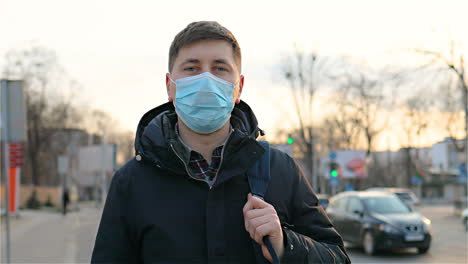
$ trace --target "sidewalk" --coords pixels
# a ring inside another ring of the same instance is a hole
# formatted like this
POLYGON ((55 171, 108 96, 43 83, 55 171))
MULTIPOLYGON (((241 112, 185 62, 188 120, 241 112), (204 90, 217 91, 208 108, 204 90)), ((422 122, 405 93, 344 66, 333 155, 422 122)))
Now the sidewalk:
POLYGON ((12 263, 89 263, 95 236, 101 214, 100 210, 88 204, 79 204, 80 210, 72 212, 64 216, 58 212, 38 210, 28 210, 21 211, 19 218, 12 217, 11 226, 11 257, 12 263))

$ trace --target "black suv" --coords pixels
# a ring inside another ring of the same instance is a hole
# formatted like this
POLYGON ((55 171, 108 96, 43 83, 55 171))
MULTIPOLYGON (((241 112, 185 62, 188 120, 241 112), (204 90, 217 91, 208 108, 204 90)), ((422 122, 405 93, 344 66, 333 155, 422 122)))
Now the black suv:
POLYGON ((380 249, 417 248, 419 253, 425 253, 429 250, 431 241, 431 233, 430 229, 431 221, 413 210, 395 195, 387 192, 361 191, 363 192, 345 192, 332 197, 328 207, 327 212, 335 227, 342 236, 345 241, 362 246, 366 254, 371 255, 380 249))

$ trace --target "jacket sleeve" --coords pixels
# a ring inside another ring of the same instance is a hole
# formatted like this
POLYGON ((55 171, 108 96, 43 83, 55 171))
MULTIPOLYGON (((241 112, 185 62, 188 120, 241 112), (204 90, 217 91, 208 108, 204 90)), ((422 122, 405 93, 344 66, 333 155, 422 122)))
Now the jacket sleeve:
POLYGON ((136 259, 135 252, 129 238, 128 211, 127 212, 128 194, 128 184, 125 180, 122 173, 121 175, 118 170, 112 179, 108 194, 99 226, 92 255, 91 263, 135 263, 136 259))
POLYGON ((285 247, 284 253, 282 257, 282 263, 351 263, 349 258, 344 248, 342 239, 335 229, 322 207, 318 205, 318 200, 313 191, 310 185, 297 165, 295 165, 299 177, 294 180, 293 184, 292 211, 291 209, 292 219, 291 223, 283 224, 283 232, 285 247))

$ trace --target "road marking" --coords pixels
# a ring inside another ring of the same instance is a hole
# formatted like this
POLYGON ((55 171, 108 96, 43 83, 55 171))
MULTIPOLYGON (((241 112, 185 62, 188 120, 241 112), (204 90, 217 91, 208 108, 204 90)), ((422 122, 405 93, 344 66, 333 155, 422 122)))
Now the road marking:
POLYGON ((78 244, 77 232, 80 225, 80 221, 79 214, 78 212, 68 214, 68 218, 70 222, 71 230, 68 235, 66 245, 64 259, 64 263, 74 263, 76 262, 77 250, 77 242, 78 244))

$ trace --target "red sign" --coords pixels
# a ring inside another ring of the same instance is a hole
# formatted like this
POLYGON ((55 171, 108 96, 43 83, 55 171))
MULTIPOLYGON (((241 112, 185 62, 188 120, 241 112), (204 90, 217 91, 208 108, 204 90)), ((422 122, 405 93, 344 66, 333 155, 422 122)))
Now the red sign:
POLYGON ((8 144, 9 156, 10 167, 22 167, 24 164, 24 145, 26 145, 22 142, 14 142, 8 144))
POLYGON ((10 166, 13 167, 22 167, 24 164, 22 160, 20 160, 10 159, 10 166))
POLYGON ((9 143, 9 149, 12 150, 24 150, 24 143, 20 142, 15 142, 17 143, 9 143))

